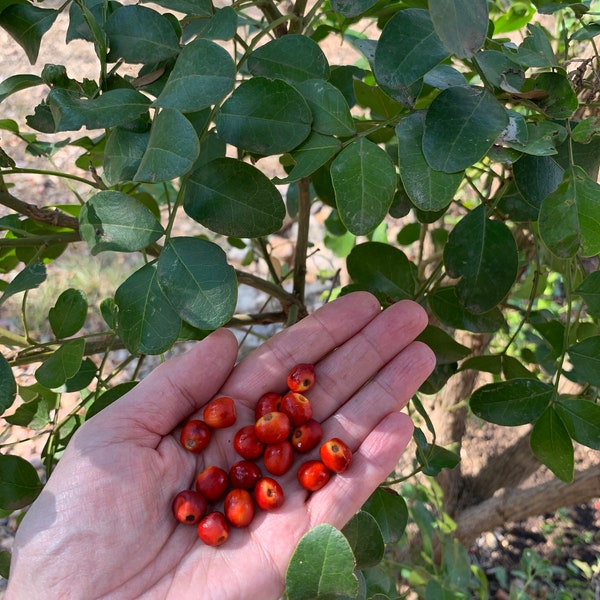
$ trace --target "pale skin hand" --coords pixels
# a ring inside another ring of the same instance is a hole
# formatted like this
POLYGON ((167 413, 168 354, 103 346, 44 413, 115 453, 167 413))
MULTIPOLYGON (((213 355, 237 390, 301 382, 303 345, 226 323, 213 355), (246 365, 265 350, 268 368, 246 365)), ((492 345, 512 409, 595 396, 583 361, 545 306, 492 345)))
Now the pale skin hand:
POLYGON ((270 340, 234 367, 238 349, 232 333, 219 329, 187 353, 160 366, 137 387, 86 423, 74 437, 52 476, 22 522, 17 534, 6 600, 129 598, 164 599, 276 599, 283 593, 285 570, 297 542, 303 534, 323 521, 341 528, 392 470, 412 435, 412 423, 401 410, 434 366, 434 356, 425 345, 413 341, 427 323, 424 311, 416 304, 405 300, 381 312, 375 297, 359 291, 332 302, 270 340), (239 458, 230 446, 234 432, 240 427, 253 421, 253 408, 260 395, 268 391, 284 391, 287 371, 298 362, 316 363, 317 385, 308 393, 317 419, 323 423, 324 440, 339 435, 355 451, 352 466, 346 473, 334 476, 322 490, 309 496, 296 481, 296 467, 280 479, 286 495, 285 505, 273 512, 259 511, 247 529, 233 529, 229 540, 219 548, 206 547, 197 537, 196 527, 176 524, 169 510, 174 494, 191 486, 196 473, 212 463, 226 468, 239 458), (179 426, 188 419, 201 414, 201 409, 215 394, 234 396, 239 414, 236 426, 217 432, 208 448, 199 456, 186 452, 178 443, 179 426))

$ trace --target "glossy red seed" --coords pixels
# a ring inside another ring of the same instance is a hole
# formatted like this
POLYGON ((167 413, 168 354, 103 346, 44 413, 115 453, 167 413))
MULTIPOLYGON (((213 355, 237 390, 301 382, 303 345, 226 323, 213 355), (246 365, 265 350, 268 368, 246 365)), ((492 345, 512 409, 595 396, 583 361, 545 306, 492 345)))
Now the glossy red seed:
POLYGON ((232 465, 229 471, 229 481, 231 486, 235 488, 240 488, 249 490, 253 489, 256 483, 262 475, 260 468, 257 464, 246 460, 236 462, 232 465))
POLYGON ((224 512, 227 519, 230 524, 237 528, 247 527, 253 519, 255 511, 254 505, 254 501, 249 491, 242 489, 232 489, 226 496, 224 502, 224 512))
POLYGON ((180 441, 184 448, 190 452, 199 453, 207 447, 212 437, 212 431, 208 425, 203 421, 198 419, 187 421, 187 423, 183 426, 180 436, 180 441))
POLYGON ((342 473, 348 469, 352 462, 352 452, 345 442, 338 438, 332 438, 320 446, 320 456, 323 463, 332 471, 336 473, 342 473))
POLYGON ((172 504, 172 511, 175 519, 181 523, 193 525, 198 523, 202 518, 206 512, 207 508, 207 503, 204 497, 198 492, 191 490, 183 490, 174 497, 172 504))
POLYGON ((221 498, 226 492, 228 485, 228 476, 225 470, 216 466, 212 465, 207 467, 197 475, 195 483, 196 490, 204 496, 209 501, 214 502, 221 498))
POLYGON ((220 511, 215 511, 208 514, 202 519, 198 525, 198 536, 204 543, 210 546, 219 546, 226 542, 229 537, 230 529, 225 517, 220 511))
POLYGON ((320 490, 330 480, 331 472, 321 461, 315 460, 309 460, 301 465, 298 470, 297 475, 298 480, 301 486, 305 489, 312 492, 320 490))
POLYGON ((255 410, 255 420, 257 420, 261 417, 269 412, 279 411, 279 407, 282 396, 275 392, 267 392, 260 397, 256 405, 255 410))
POLYGON ((235 404, 232 398, 225 396, 211 400, 205 407, 203 411, 203 418, 207 425, 213 428, 219 429, 228 427, 234 424, 236 420, 236 411, 235 404))
POLYGON ((298 452, 303 453, 309 452, 319 444, 322 438, 322 428, 319 422, 313 419, 309 419, 307 422, 295 428, 291 433, 290 440, 293 446, 298 452))
POLYGON ((291 426, 289 418, 285 413, 275 411, 263 415, 255 424, 255 431, 258 438, 263 442, 267 444, 271 444, 280 442, 286 439, 290 432, 291 426))
POLYGON ((294 459, 294 452, 292 444, 287 440, 274 444, 268 444, 265 449, 263 460, 264 466, 267 471, 273 475, 280 476, 286 473, 292 466, 294 459))
POLYGON ((302 363, 294 366, 290 371, 287 378, 287 384, 290 390, 294 392, 304 392, 312 388, 315 382, 315 372, 314 365, 307 363, 302 363))
POLYGON ((273 510, 283 505, 285 498, 283 490, 280 484, 272 478, 268 477, 262 477, 257 483, 255 487, 254 492, 256 503, 262 510, 273 510))
POLYGON ((310 401, 303 395, 297 392, 289 392, 281 399, 280 411, 288 415, 292 426, 295 427, 307 422, 312 417, 313 411, 310 401))
POLYGON ((243 427, 236 432, 233 441, 234 448, 241 457, 247 460, 254 460, 262 456, 265 445, 257 437, 254 424, 243 427))

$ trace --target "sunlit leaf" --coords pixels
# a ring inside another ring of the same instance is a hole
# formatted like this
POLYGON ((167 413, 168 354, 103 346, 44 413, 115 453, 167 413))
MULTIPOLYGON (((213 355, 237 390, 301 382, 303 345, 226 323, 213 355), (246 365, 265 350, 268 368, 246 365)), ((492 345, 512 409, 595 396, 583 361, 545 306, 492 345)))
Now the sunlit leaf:
POLYGON ((83 327, 86 318, 88 307, 87 297, 83 291, 73 288, 69 288, 60 294, 53 307, 49 309, 48 317, 53 333, 59 338, 72 336, 83 327))
POLYGON ((77 373, 81 365, 85 347, 85 342, 84 338, 77 338, 64 343, 48 358, 36 369, 35 374, 36 380, 44 386, 50 389, 58 388, 77 373))
POLYGON ((600 450, 600 406, 592 401, 578 398, 560 398, 555 407, 557 413, 560 417, 572 439, 579 443, 596 450, 600 450))

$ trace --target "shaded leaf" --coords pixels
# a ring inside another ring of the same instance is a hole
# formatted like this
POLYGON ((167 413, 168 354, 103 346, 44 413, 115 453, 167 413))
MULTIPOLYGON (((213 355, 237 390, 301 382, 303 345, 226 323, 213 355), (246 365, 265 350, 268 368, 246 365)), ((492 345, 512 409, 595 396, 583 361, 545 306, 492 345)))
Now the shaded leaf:
POLYGON ((5 289, 0 299, 0 306, 12 295, 28 290, 36 288, 44 282, 46 278, 46 268, 44 264, 40 263, 31 263, 24 267, 12 280, 5 289))
POLYGON ((12 511, 26 506, 33 502, 42 489, 42 484, 34 467, 27 461, 19 456, 0 454, 0 509, 5 510, 12 511))
POLYGON ((149 132, 140 133, 129 130, 125 128, 117 127, 110 131, 107 138, 104 154, 104 176, 110 185, 133 180, 138 169, 143 155, 146 150, 150 136, 149 132))
POLYGON ((0 356, 0 415, 2 415, 13 403, 16 397, 17 388, 15 379, 10 365, 1 353, 0 356))
POLYGON ((436 361, 438 365, 445 364, 451 364, 463 359, 471 353, 471 349, 455 341, 450 335, 440 328, 433 325, 428 325, 422 333, 416 338, 430 347, 434 352, 436 356, 436 361))
POLYGON ((43 83, 43 79, 37 75, 29 74, 18 74, 20 75, 9 76, 0 83, 0 102, 7 98, 8 96, 21 90, 40 85, 43 83))
POLYGON ((533 454, 561 480, 567 483, 572 482, 574 475, 574 452, 573 445, 566 428, 553 407, 549 406, 536 421, 531 432, 530 444, 533 454))
MULTIPOLYGON (((209 16, 213 14, 213 7, 210 0, 160 0, 159 5, 165 8, 183 13, 188 15, 209 16)), ((149 2, 153 0, 142 0, 149 2)))
POLYGON ((48 358, 36 369, 35 374, 36 380, 44 386, 50 389, 55 389, 61 386, 69 379, 76 375, 80 368, 82 362, 85 346, 85 338, 77 338, 64 343, 48 358))
POLYGON ((384 487, 378 487, 371 495, 363 505, 362 510, 372 515, 379 526, 381 532, 385 543, 394 543, 398 541, 404 533, 408 520, 408 509, 404 500, 397 492, 390 488, 384 487))
POLYGON ((149 209, 132 197, 122 192, 106 190, 99 192, 90 198, 82 208, 79 216, 81 236, 88 244, 92 254, 110 250, 128 252, 140 250, 153 243, 163 235, 163 228, 149 209))
POLYGON ((359 15, 367 10, 376 4, 377 0, 332 0, 331 5, 334 11, 341 14, 346 17, 354 17, 359 15))
POLYGON ((184 39, 188 39, 194 35, 200 38, 215 40, 230 40, 235 36, 238 24, 238 16, 235 10, 232 6, 225 6, 221 8, 215 8, 213 13, 212 4, 207 0, 208 9, 209 13, 208 18, 199 19, 195 19, 187 24, 184 30, 184 39))
POLYGON ((337 138, 313 132, 301 145, 291 152, 291 156, 296 163, 286 178, 274 180, 277 184, 293 182, 310 175, 326 163, 341 150, 342 144, 337 138))
POLYGON ((281 228, 285 214, 285 207, 279 191, 263 173, 248 163, 226 157, 213 160, 192 173, 188 179, 185 192, 184 209, 188 215, 208 228, 221 234, 238 237, 257 237, 275 232, 281 228))
POLYGON ((92 403, 87 410, 86 415, 86 421, 106 407, 108 406, 135 387, 138 383, 135 381, 128 381, 116 385, 99 395, 92 403))
POLYGON ((541 156, 534 156, 524 155, 513 166, 514 179, 518 189, 525 200, 531 208, 531 220, 537 220, 541 203, 547 196, 555 191, 563 179, 564 174, 564 170, 553 158, 541 156))
POLYGON ((575 292, 581 296, 587 305, 587 313, 594 317, 600 318, 600 271, 594 271, 588 275, 576 289, 575 292))
POLYGON ((342 533, 330 525, 326 524, 321 524, 308 532, 301 538, 290 560, 286 573, 285 585, 287 598, 291 600, 328 600, 346 596, 355 597, 358 589, 358 582, 354 573, 355 562, 349 543, 342 533))
POLYGON ((577 96, 565 74, 557 72, 543 72, 531 79, 526 80, 521 91, 524 93, 539 91, 543 92, 542 98, 533 102, 549 117, 553 119, 565 119, 571 117, 579 105, 577 96))
POLYGON ((534 421, 542 414, 554 397, 555 391, 553 386, 532 378, 516 378, 508 381, 488 384, 477 389, 472 395, 470 401, 471 410, 479 417, 489 422, 506 426, 516 426, 526 424, 534 421))
POLYGON ((49 322, 53 332, 57 338, 62 338, 72 336, 83 327, 86 318, 88 307, 87 297, 83 291, 72 288, 69 288, 60 294, 53 307, 50 308, 48 315, 49 322))
POLYGON ((368 512, 361 510, 354 515, 341 531, 347 539, 353 552, 356 563, 356 569, 364 569, 374 566, 380 562, 384 555, 385 547, 382 534, 378 524, 374 517, 368 512))
POLYGON ((587 338, 570 346, 567 351, 573 369, 566 374, 573 380, 586 384, 600 386, 600 336, 596 335, 587 338))
POLYGON ((566 428, 571 438, 579 443, 596 450, 600 450, 600 406, 592 401, 580 399, 559 398, 558 402, 555 406, 556 411, 566 428))
POLYGON ((555 67, 557 64, 550 42, 543 28, 540 24, 535 24, 529 23, 527 26, 528 34, 524 41, 520 44, 517 50, 514 50, 507 45, 502 45, 502 50, 515 62, 525 67, 555 67))

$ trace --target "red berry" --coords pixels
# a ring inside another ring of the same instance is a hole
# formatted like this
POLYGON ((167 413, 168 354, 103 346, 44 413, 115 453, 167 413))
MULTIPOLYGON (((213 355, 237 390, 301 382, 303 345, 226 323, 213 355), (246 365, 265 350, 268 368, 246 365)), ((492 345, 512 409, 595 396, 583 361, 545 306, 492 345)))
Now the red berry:
POLYGON ((307 453, 317 446, 321 440, 322 436, 322 428, 319 422, 313 419, 309 419, 307 422, 295 428, 290 436, 290 440, 294 448, 301 453, 307 453))
POLYGON ((265 468, 271 474, 278 476, 285 474, 292 466, 294 458, 294 453, 292 444, 287 440, 274 444, 268 444, 265 449, 263 460, 265 468))
POLYGON ((256 434, 254 425, 249 425, 241 428, 235 435, 233 441, 234 448, 241 457, 247 460, 254 460, 258 458, 262 455, 264 448, 264 443, 259 440, 256 434))
POLYGON ((224 396, 211 400, 204 409, 203 414, 204 421, 211 427, 216 428, 225 428, 234 424, 236 420, 236 411, 233 399, 229 397, 224 396))
POLYGON ((307 421, 312 417, 313 410, 310 401, 303 395, 297 392, 289 392, 282 397, 280 411, 288 415, 292 426, 298 426, 307 421))
POLYGON ((262 416, 255 424, 255 431, 258 439, 267 444, 277 443, 286 439, 290 432, 291 426, 289 418, 285 413, 274 411, 262 416))
POLYGON ((191 452, 198 453, 208 446, 209 443, 212 436, 212 431, 203 420, 189 420, 184 426, 180 435, 180 441, 184 448, 185 448, 191 452))
POLYGON ((209 501, 215 501, 221 498, 225 493, 228 486, 228 476, 226 471, 219 467, 212 465, 206 468, 197 475, 195 484, 196 490, 200 493, 209 501))
POLYGON ((331 473, 329 469, 320 461, 316 460, 309 460, 301 465, 297 473, 297 477, 300 484, 306 490, 313 492, 319 490, 329 481, 331 473))
POLYGON ((262 477, 257 483, 254 490, 255 497, 257 505, 263 510, 272 510, 281 506, 285 500, 283 490, 277 481, 269 477, 262 477))
POLYGON ((189 524, 195 524, 199 522, 205 514, 207 507, 207 503, 205 499, 200 493, 190 490, 185 490, 178 493, 174 498, 172 504, 172 511, 176 520, 182 523, 189 524))
POLYGON ((235 488, 240 488, 249 490, 253 489, 256 483, 262 475, 260 468, 257 464, 246 460, 235 462, 231 467, 229 473, 229 483, 235 488))
POLYGON ((279 411, 279 407, 281 399, 281 395, 275 392, 267 392, 261 396, 256 405, 255 410, 255 420, 257 420, 265 414, 269 412, 279 411))
POLYGON ((338 438, 333 438, 323 444, 320 449, 320 456, 323 463, 332 471, 338 473, 342 473, 350 467, 352 460, 352 452, 345 442, 344 442, 338 438))
POLYGON ((215 511, 206 515, 200 522, 198 526, 198 535, 203 542, 210 546, 219 546, 228 540, 230 529, 224 515, 221 512, 215 511))
POLYGON ((242 528, 248 526, 253 519, 255 511, 254 502, 250 493, 246 489, 235 489, 230 491, 225 498, 224 503, 224 509, 225 515, 230 524, 238 528, 242 528))
POLYGON ((315 372, 314 365, 306 363, 302 363, 293 367, 289 373, 287 379, 287 384, 290 390, 294 392, 304 392, 310 389, 315 384, 315 372))

